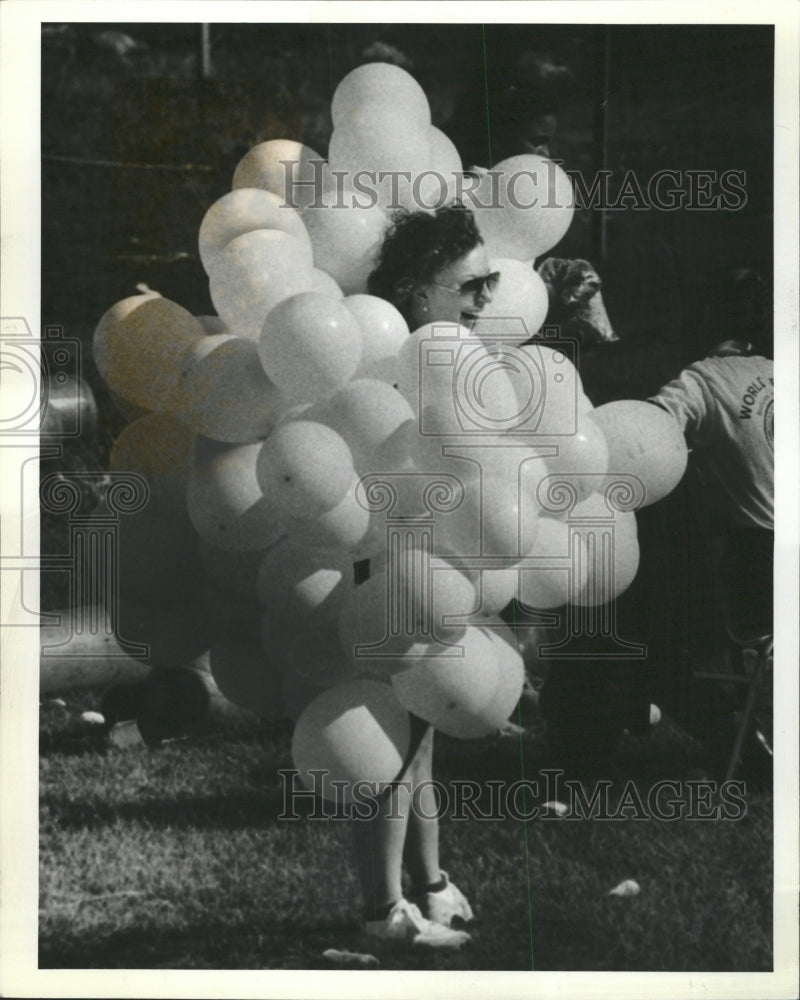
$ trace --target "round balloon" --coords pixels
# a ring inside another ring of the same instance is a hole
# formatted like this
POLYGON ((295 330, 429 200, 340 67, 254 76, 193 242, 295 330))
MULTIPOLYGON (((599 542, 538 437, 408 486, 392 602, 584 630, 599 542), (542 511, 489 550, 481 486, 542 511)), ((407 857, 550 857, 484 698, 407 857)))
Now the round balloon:
POLYGON ((497 651, 488 634, 477 628, 469 627, 460 640, 461 656, 451 650, 424 656, 407 669, 392 675, 391 682, 398 699, 403 706, 449 736, 467 738, 475 734, 477 716, 489 706, 498 683, 498 662, 497 651))
POLYGON ((194 464, 190 474, 187 492, 188 511, 193 524, 201 538, 213 545, 227 550, 242 551, 265 548, 286 532, 286 520, 263 496, 256 473, 257 462, 262 445, 258 443, 233 446, 224 446, 203 438, 198 440, 194 464))
POLYGON ((352 377, 358 367, 362 348, 362 336, 358 322, 343 302, 328 296, 309 291, 284 300, 267 315, 258 343, 258 352, 264 371, 292 403, 300 403, 329 396, 352 377))
POLYGON ((377 62, 364 64, 354 69, 341 80, 334 93, 331 106, 331 115, 335 128, 345 123, 354 112, 369 106, 378 107, 389 121, 395 113, 403 113, 417 120, 422 124, 430 127, 430 107, 424 91, 411 74, 393 64, 377 62))
POLYGON ((519 415, 515 429, 535 435, 537 440, 551 436, 565 437, 576 433, 583 389, 579 373, 563 348, 536 341, 509 350, 504 356, 507 362, 507 373, 516 394, 519 415))
POLYGON ((492 300, 484 308, 471 332, 487 345, 518 345, 534 336, 545 322, 549 306, 549 301, 547 288, 540 276, 530 265, 514 259, 494 259, 490 266, 492 271, 499 273, 499 282, 492 295, 492 300))
POLYGON ((339 300, 344 299, 344 294, 334 278, 325 271, 315 266, 312 270, 312 278, 311 291, 339 300))
POLYGON ((392 562, 376 559, 369 579, 348 593, 339 619, 339 639, 344 651, 357 665, 366 667, 369 660, 398 661, 397 667, 408 663, 412 646, 433 642, 450 643, 458 641, 467 627, 461 620, 477 608, 475 588, 466 576, 445 560, 431 556, 417 548, 411 547, 406 551, 392 554, 392 562))
POLYGON ((297 209, 305 207, 321 195, 323 158, 312 149, 298 142, 285 139, 263 141, 248 151, 236 167, 232 184, 234 190, 241 188, 261 188, 276 194, 284 205, 297 209))
POLYGON ((356 378, 377 378, 392 384, 397 381, 397 355, 409 334, 408 325, 395 306, 383 299, 371 295, 362 294, 348 296, 344 303, 358 320, 362 333, 362 353, 356 378))
POLYGON ((570 179, 560 166, 553 161, 534 154, 523 154, 504 160, 482 176, 476 189, 475 217, 490 256, 526 261, 538 257, 556 245, 567 232, 574 212, 574 194, 570 179))
POLYGON ((674 417, 659 407, 643 401, 623 400, 606 404, 592 411, 586 421, 593 421, 602 431, 608 444, 609 456, 607 485, 613 484, 615 475, 621 474, 622 490, 630 489, 637 495, 633 506, 644 507, 660 500, 674 489, 683 477, 688 461, 688 452, 683 433, 674 417), (636 477, 639 483, 624 485, 626 477, 636 477))
MULTIPOLYGON (((590 419, 578 416, 576 432, 562 437, 537 439, 537 443, 552 445, 556 454, 549 454, 545 461, 550 478, 556 481, 563 477, 563 482, 577 490, 579 500, 586 499, 590 494, 603 488, 609 466, 609 450, 603 433, 597 423, 590 419)), ((549 482, 549 487, 553 489, 553 484, 549 482)))
POLYGON ((350 801, 355 782, 376 783, 373 791, 380 791, 384 784, 397 778, 410 746, 410 724, 408 713, 399 703, 391 687, 378 681, 362 681, 343 683, 322 693, 306 707, 296 724, 292 741, 292 757, 304 785, 326 798, 342 797, 344 801, 350 801), (345 783, 337 788, 332 781, 345 783), (325 772, 315 776, 312 771, 325 772))
POLYGON ((388 383, 373 379, 356 379, 345 384, 331 399, 316 406, 307 416, 330 427, 342 436, 350 448, 356 470, 362 474, 373 470, 369 468, 369 463, 376 449, 386 441, 400 425, 413 418, 413 412, 404 397, 388 383))
POLYGON ((236 237, 255 230, 278 230, 287 233, 311 250, 308 234, 297 211, 285 204, 281 196, 254 186, 240 188, 226 194, 211 206, 204 217, 199 230, 199 255, 206 272, 210 273, 215 259, 221 250, 236 237))
POLYGON ((356 194, 347 187, 340 198, 334 195, 326 195, 326 203, 321 206, 310 205, 301 214, 312 242, 314 266, 328 273, 348 296, 366 291, 367 278, 376 265, 378 254, 390 219, 380 206, 360 207, 355 204, 356 194))
POLYGON ((566 523, 546 517, 539 517, 535 543, 528 553, 520 569, 518 599, 522 606, 533 609, 545 609, 559 607, 567 603, 576 603, 577 597, 586 586, 588 572, 586 543, 578 532, 571 532, 566 523))
POLYGON ((253 341, 225 334, 207 336, 194 347, 183 372, 180 394, 181 415, 191 427, 208 438, 229 443, 249 443, 266 437, 276 421, 281 404, 277 389, 265 374, 259 359, 257 346, 253 341))
POLYGON ((519 581, 518 568, 506 569, 484 569, 480 571, 480 578, 477 587, 480 598, 480 609, 484 615, 493 616, 498 614, 517 596, 519 581))
POLYGON ((312 547, 332 548, 341 549, 348 552, 354 559, 359 558, 357 552, 372 525, 370 512, 363 503, 359 502, 358 491, 360 479, 356 473, 352 479, 347 491, 338 504, 314 519, 298 522, 297 529, 312 547))
POLYGON ((219 315, 231 333, 254 340, 258 339, 267 315, 282 300, 311 289, 313 261, 305 243, 283 231, 262 229, 248 232, 231 240, 213 259, 209 283, 210 295, 219 315))
POLYGON ((490 641, 494 652, 497 671, 497 679, 492 696, 486 705, 473 714, 472 719, 462 720, 459 726, 462 737, 482 737, 490 734, 500 728, 509 718, 519 700, 523 687, 525 676, 525 665, 522 657, 515 647, 503 637, 507 632, 507 624, 498 618, 493 620, 488 627, 479 629, 490 641))
POLYGON ((287 518, 310 518, 319 516, 330 510, 340 502, 350 486, 354 473, 352 456, 348 447, 340 435, 327 426, 312 421, 299 420, 287 422, 276 427, 261 446, 257 461, 257 481, 270 506, 287 518))
POLYGON ((381 106, 369 105, 354 110, 335 128, 330 140, 328 157, 332 176, 342 175, 357 194, 361 205, 375 204, 392 213, 400 208, 418 212, 425 207, 421 202, 421 181, 415 186, 416 178, 430 167, 431 139, 429 126, 414 116, 395 111, 389 116, 381 106))
POLYGON ((457 199, 459 180, 463 172, 460 154, 454 144, 445 133, 435 127, 430 128, 430 165, 428 170, 416 175, 414 182, 414 200, 419 209, 432 210, 452 203, 457 199))
POLYGON ((206 335, 204 329, 194 317, 179 305, 158 295, 146 294, 122 300, 105 313, 95 330, 93 342, 93 359, 107 386, 129 402, 149 410, 172 411, 180 404, 174 399, 180 388, 180 375, 194 346, 206 335))

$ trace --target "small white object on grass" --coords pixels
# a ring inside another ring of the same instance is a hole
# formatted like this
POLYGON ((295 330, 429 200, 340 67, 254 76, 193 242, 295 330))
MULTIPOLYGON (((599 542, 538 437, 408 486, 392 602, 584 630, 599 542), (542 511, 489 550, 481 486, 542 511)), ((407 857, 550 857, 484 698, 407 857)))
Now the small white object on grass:
POLYGON ((323 957, 329 961, 339 964, 359 964, 365 966, 379 966, 379 961, 376 956, 370 954, 358 953, 345 950, 339 950, 331 948, 323 952, 323 957))
POLYGON ((649 711, 649 722, 651 726, 657 725, 660 721, 662 716, 660 708, 654 704, 650 704, 649 711))
POLYGON ((568 811, 567 805, 559 801, 554 800, 543 803, 543 810, 547 812, 551 812, 560 817, 565 815, 568 811))
POLYGON ((623 897, 630 897, 637 896, 640 892, 640 885, 634 880, 630 879, 626 879, 609 891, 608 895, 623 897))
POLYGON ((81 715, 81 720, 88 725, 105 725, 105 718, 101 713, 94 711, 84 711, 81 715))
POLYGON ((110 730, 109 737, 111 744, 119 749, 126 749, 139 746, 144 746, 144 742, 137 724, 135 720, 127 720, 115 724, 110 730))

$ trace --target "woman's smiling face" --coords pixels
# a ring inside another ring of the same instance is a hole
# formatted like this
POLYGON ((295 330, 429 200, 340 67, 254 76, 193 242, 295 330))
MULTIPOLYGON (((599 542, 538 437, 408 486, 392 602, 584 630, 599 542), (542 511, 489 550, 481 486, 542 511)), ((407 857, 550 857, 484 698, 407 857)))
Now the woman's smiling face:
POLYGON ((476 287, 464 289, 464 284, 473 280, 486 278, 489 274, 489 261, 484 245, 480 244, 457 260, 441 269, 432 281, 417 290, 413 298, 412 310, 416 328, 428 322, 456 322, 469 327, 492 299, 491 288, 479 280, 476 287))

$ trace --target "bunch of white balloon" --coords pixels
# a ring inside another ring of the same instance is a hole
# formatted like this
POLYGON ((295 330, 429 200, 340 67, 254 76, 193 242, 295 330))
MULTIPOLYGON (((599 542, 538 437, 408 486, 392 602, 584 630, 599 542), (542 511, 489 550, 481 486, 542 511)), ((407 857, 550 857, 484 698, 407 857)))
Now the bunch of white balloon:
POLYGON ((634 473, 651 503, 678 483, 686 461, 685 445, 669 417, 644 402, 613 403, 594 411, 564 350, 541 343, 518 346, 540 328, 547 312, 547 292, 529 262, 561 238, 573 213, 569 181, 556 165, 531 156, 498 165, 501 208, 475 213, 501 281, 490 315, 472 330, 437 323, 412 332, 394 306, 365 292, 389 218, 389 203, 396 193, 406 206, 435 183, 448 198, 462 173, 454 145, 432 125, 426 95, 410 75, 393 66, 371 63, 348 74, 334 94, 329 163, 301 144, 277 139, 251 149, 236 169, 232 190, 209 208, 200 228, 199 249, 217 316, 197 317, 154 293, 127 298, 106 312, 95 332, 94 357, 109 388, 135 418, 115 442, 111 467, 141 472, 151 486, 150 504, 121 523, 120 634, 149 644, 153 664, 178 665, 206 655, 218 687, 233 700, 267 717, 298 717, 292 751, 301 774, 320 767, 341 780, 391 780, 408 748, 408 710, 455 737, 488 734, 509 716, 522 690, 523 664, 496 615, 514 597, 531 608, 609 601, 633 579, 639 561, 634 512, 616 512, 615 574, 592 579, 593 566, 566 514, 542 508, 545 477, 569 479, 580 512, 601 509, 608 471, 634 473), (430 534, 418 537, 401 553, 387 544, 386 505, 375 501, 379 482, 391 483, 395 503, 412 511, 421 483, 446 483, 453 503, 439 510, 430 534), (342 177, 363 170, 411 175, 404 188, 361 208, 342 177), (507 199, 511 170, 555 186, 536 208, 523 210, 507 199), (430 345, 443 344, 450 347, 451 364, 428 364, 430 345), (369 577, 357 585, 353 564, 369 559, 369 577))

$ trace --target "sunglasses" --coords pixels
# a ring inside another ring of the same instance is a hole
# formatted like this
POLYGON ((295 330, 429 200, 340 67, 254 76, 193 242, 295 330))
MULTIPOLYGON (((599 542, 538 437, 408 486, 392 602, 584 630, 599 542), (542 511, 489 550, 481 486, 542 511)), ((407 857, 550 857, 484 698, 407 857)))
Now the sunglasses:
POLYGON ((492 273, 467 280, 462 285, 455 287, 434 282, 429 283, 435 287, 441 288, 463 296, 468 296, 475 297, 481 294, 486 290, 491 294, 496 288, 500 279, 500 272, 492 272, 492 273))

